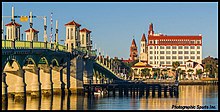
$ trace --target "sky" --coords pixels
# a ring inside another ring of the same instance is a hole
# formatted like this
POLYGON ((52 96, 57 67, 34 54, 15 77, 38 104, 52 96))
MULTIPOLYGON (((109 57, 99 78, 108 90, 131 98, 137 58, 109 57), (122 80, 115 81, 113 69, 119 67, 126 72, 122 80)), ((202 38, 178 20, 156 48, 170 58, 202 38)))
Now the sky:
MULTIPOLYGON (((91 35, 93 43, 93 49, 95 48, 100 49, 102 54, 112 57, 116 57, 125 59, 129 59, 130 47, 133 38, 134 38, 138 47, 138 53, 140 50, 140 41, 144 32, 147 37, 149 23, 153 23, 155 33, 160 33, 168 35, 197 35, 202 34, 203 48, 202 56, 204 58, 208 56, 218 57, 218 2, 204 2, 196 3, 190 2, 176 3, 168 2, 170 3, 138 2, 122 2, 118 3, 114 2, 75 2, 27 2, 2 2, 2 16, 11 16, 11 12, 12 6, 14 6, 15 16, 28 16, 31 10, 34 16, 47 16, 47 34, 49 38, 51 25, 50 22, 51 11, 53 13, 52 17, 53 21, 52 25, 53 29, 52 33, 55 34, 55 21, 58 20, 58 30, 59 28, 58 36, 59 40, 66 40, 65 39, 65 24, 73 20, 81 25, 80 29, 86 28, 92 31, 91 35)), ((33 28, 39 30, 39 41, 43 41, 43 19, 37 18, 33 18, 33 28)), ((26 34, 23 32, 30 27, 28 22, 21 22, 18 17, 14 20, 23 26, 21 28, 21 33, 26 34)), ((5 24, 9 23, 11 18, 3 18, 4 25, 5 24)), ((61 41, 58 43, 65 44, 61 41)))

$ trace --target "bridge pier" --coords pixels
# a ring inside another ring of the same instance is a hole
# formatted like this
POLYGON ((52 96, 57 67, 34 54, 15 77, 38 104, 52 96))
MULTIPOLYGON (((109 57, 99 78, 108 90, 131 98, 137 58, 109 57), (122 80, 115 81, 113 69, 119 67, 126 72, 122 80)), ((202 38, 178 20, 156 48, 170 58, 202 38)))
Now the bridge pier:
POLYGON ((36 76, 33 76, 33 80, 31 81, 33 81, 31 85, 32 88, 30 89, 32 90, 31 93, 31 97, 33 98, 40 97, 41 93, 41 89, 40 76, 40 68, 35 68, 34 70, 36 74, 36 76))
POLYGON ((2 102, 3 102, 7 101, 8 97, 7 92, 8 94, 7 90, 8 84, 7 86, 6 79, 6 75, 7 77, 6 73, 3 72, 2 75, 2 102))
POLYGON ((25 71, 22 69, 18 70, 16 73, 15 71, 16 75, 18 75, 17 79, 16 84, 15 92, 14 101, 24 101, 26 98, 26 86, 25 79, 24 74, 25 76, 25 71))
POLYGON ((53 78, 52 76, 53 88, 53 94, 57 94, 61 95, 65 90, 64 91, 65 87, 65 83, 63 81, 63 67, 58 67, 56 66, 52 68, 52 74, 53 78))
POLYGON ((40 77, 42 82, 42 95, 47 96, 49 96, 53 94, 53 89, 52 74, 52 67, 46 66, 44 66, 44 69, 40 72, 42 73, 40 73, 42 77, 40 77))
POLYGON ((77 56, 77 57, 71 60, 72 65, 70 67, 70 86, 69 91, 70 89, 71 93, 76 94, 83 94, 83 75, 84 65, 83 60, 81 56, 77 56))

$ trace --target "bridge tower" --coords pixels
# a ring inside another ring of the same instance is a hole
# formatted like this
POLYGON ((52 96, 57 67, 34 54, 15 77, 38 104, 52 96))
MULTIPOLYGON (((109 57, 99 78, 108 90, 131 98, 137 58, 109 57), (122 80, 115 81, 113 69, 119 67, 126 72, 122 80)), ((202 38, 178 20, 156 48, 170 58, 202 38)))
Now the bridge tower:
POLYGON ((6 27, 6 40, 20 40, 20 27, 23 26, 15 22, 14 15, 14 7, 12 7, 12 17, 11 22, 5 25, 6 27))
POLYGON ((32 14, 32 12, 30 12, 30 28, 24 32, 26 32, 26 41, 38 41, 38 35, 39 31, 38 31, 31 27, 33 27, 32 17, 33 19, 32 14))
POLYGON ((147 57, 148 59, 147 54, 147 41, 144 33, 142 36, 140 50, 140 61, 148 63, 147 62, 147 57))
POLYGON ((85 28, 84 28, 80 30, 80 35, 81 39, 80 37, 81 43, 82 44, 80 44, 82 48, 84 48, 88 50, 91 50, 92 46, 90 35, 91 31, 85 28))
POLYGON ((77 23, 73 20, 74 21, 68 22, 70 23, 65 24, 66 28, 66 35, 65 46, 67 47, 67 51, 70 52, 72 52, 72 49, 75 48, 79 47, 80 45, 80 33, 79 35, 80 27, 81 25, 77 23))

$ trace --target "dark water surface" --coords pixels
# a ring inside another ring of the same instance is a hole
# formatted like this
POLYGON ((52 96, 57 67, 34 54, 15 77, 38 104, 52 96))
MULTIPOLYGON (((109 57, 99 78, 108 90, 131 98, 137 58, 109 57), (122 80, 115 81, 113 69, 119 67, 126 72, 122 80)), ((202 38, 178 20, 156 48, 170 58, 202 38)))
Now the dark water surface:
POLYGON ((163 98, 163 92, 162 94, 162 98, 152 98, 150 92, 150 95, 148 99, 144 96, 140 98, 138 97, 130 97, 132 96, 126 97, 118 97, 118 93, 116 93, 116 97, 110 96, 111 97, 105 96, 97 96, 90 98, 86 97, 88 96, 67 95, 61 96, 63 95, 54 95, 51 97, 43 97, 35 99, 31 99, 31 97, 27 96, 26 102, 14 102, 12 98, 8 98, 8 105, 3 102, 2 105, 2 110, 149 110, 154 109, 158 110, 171 109, 172 111, 172 106, 195 106, 195 109, 211 109, 210 104, 212 106, 214 110, 218 110, 218 86, 210 85, 185 85, 179 87, 179 98, 173 98, 167 97, 169 98, 163 98))

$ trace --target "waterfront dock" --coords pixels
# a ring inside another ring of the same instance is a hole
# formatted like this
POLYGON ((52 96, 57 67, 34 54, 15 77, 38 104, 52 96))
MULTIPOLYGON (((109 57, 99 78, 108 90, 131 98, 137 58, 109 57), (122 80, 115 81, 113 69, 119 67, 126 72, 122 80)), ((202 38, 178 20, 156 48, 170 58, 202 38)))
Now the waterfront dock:
POLYGON ((91 83, 85 84, 83 85, 84 89, 84 93, 88 95, 90 98, 90 96, 94 96, 95 89, 97 88, 101 88, 101 90, 106 90, 107 92, 107 96, 117 96, 121 97, 126 96, 126 97, 130 96, 133 97, 137 96, 141 97, 145 96, 147 98, 150 96, 154 98, 155 97, 161 98, 162 97, 169 97, 167 96, 174 97, 178 97, 179 93, 178 85, 172 84, 147 84, 143 82, 130 82, 112 83, 98 84, 94 84, 90 82, 91 83))

